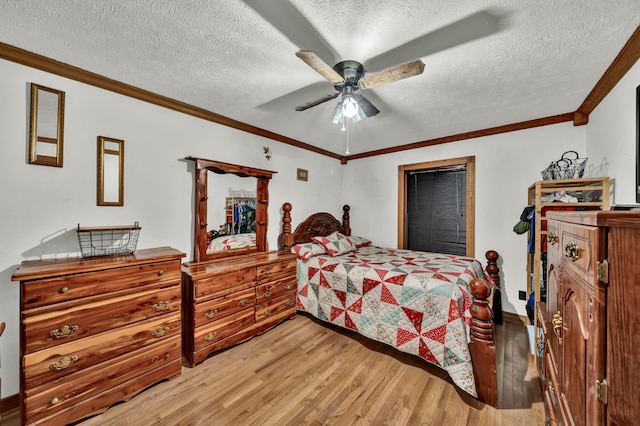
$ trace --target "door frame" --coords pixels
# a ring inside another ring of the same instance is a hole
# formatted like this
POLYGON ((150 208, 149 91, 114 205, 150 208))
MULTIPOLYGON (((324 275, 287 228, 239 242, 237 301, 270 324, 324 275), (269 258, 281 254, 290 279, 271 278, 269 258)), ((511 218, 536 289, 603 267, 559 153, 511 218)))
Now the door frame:
POLYGON ((475 257, 475 156, 462 157, 402 165, 398 165, 398 248, 405 249, 408 240, 407 231, 407 222, 406 218, 407 212, 407 199, 406 186, 408 173, 418 171, 461 165, 466 165, 466 183, 467 187, 466 202, 466 255, 469 257, 475 257))

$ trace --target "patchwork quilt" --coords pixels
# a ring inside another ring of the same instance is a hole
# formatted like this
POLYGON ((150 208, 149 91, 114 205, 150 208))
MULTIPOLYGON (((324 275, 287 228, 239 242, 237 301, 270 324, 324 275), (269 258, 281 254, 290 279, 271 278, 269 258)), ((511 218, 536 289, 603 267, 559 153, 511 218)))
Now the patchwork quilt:
POLYGON ((297 261, 297 309, 307 312, 320 319, 357 332, 369 338, 392 346, 404 352, 416 355, 446 370, 456 385, 473 396, 477 396, 468 345, 471 316, 469 310, 472 300, 469 284, 476 276, 492 282, 476 259, 435 253, 367 246, 340 256, 321 255, 297 261))

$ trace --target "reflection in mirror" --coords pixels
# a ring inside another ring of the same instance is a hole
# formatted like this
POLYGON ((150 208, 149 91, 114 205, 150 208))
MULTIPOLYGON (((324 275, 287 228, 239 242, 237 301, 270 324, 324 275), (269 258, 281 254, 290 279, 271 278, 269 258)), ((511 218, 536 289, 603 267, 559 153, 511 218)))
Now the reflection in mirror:
POLYGON ((239 248, 256 247, 256 188, 257 180, 253 178, 242 177, 232 174, 217 174, 209 171, 207 221, 208 225, 207 240, 207 253, 239 248))
POLYGON ((98 138, 97 173, 97 206, 124 206, 124 141, 100 136, 98 138))
POLYGON ((63 138, 64 116, 64 92, 31 83, 30 122, 29 163, 34 164, 62 167, 63 163, 63 138))

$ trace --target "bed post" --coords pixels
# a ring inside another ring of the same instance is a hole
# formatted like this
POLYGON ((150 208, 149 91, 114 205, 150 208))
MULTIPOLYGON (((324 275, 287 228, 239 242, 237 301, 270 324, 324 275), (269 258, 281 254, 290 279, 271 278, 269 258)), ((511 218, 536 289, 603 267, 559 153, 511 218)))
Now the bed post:
POLYGON ((344 235, 349 236, 351 235, 350 222, 350 218, 349 214, 350 206, 348 205, 344 205, 343 208, 343 212, 342 223, 344 230, 344 235))
POLYGON ((282 232, 279 236, 278 241, 278 250, 289 250, 293 244, 294 239, 294 235, 291 231, 291 217, 290 212, 292 209, 291 203, 285 202, 282 207, 283 212, 283 216, 282 221, 283 221, 282 232))
POLYGON ((488 300, 492 292, 491 286, 484 279, 476 278, 470 282, 470 289, 473 296, 473 301, 470 310, 472 316, 470 330, 470 339, 469 348, 472 361, 478 399, 485 403, 497 407, 497 384, 494 329, 492 318, 493 313, 488 300))
POLYGON ((494 324, 503 324, 503 317, 501 297, 501 283, 499 273, 499 268, 496 262, 499 256, 497 252, 493 250, 488 250, 485 254, 487 261, 486 271, 494 283, 496 288, 494 289, 492 302, 493 318, 494 324))

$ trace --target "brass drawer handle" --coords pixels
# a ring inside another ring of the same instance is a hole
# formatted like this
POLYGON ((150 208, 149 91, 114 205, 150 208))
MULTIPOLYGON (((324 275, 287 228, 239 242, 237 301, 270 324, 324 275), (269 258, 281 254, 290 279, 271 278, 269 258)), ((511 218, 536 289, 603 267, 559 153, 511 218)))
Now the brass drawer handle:
POLYGON ((558 235, 551 231, 550 231, 547 236, 548 241, 551 245, 555 245, 558 241, 558 235))
POLYGON ((245 298, 244 298, 240 300, 237 305, 241 307, 242 307, 248 304, 249 302, 249 300, 245 298))
POLYGON ((161 301, 158 303, 153 305, 152 308, 153 310, 157 312, 161 312, 169 308, 170 306, 170 302, 168 301, 161 301))
POLYGON ((211 332, 205 336, 204 339, 209 342, 214 340, 216 337, 218 333, 216 332, 211 332))
POLYGON ((566 244, 564 249, 565 251, 565 257, 571 258, 570 259, 574 262, 578 260, 579 256, 579 248, 577 244, 573 241, 570 241, 572 242, 566 244))
POLYGON ((553 330, 557 336, 560 344, 562 344, 562 337, 561 335, 563 320, 561 315, 560 312, 556 312, 553 316, 552 322, 553 326, 553 330))
POLYGON ((265 293, 264 291, 264 294, 263 294, 265 298, 269 298, 272 294, 268 289, 265 293))
POLYGON ((50 404, 53 405, 57 404, 59 402, 59 398, 58 397, 54 397, 50 400, 50 404))
POLYGON ((214 309, 205 313, 204 316, 209 319, 211 319, 215 317, 218 313, 219 311, 218 309, 214 309))
POLYGON ((64 294, 65 293, 69 291, 69 288, 65 286, 66 287, 62 287, 59 291, 59 292, 64 294))
POLYGON ((157 338, 162 337, 164 336, 169 329, 169 327, 160 327, 160 328, 152 332, 152 335, 157 338))
POLYGON ((69 326, 67 325, 63 325, 60 329, 56 329, 52 330, 49 334, 50 337, 55 337, 53 338, 59 339, 67 337, 72 333, 78 330, 79 327, 76 325, 69 326))
POLYGON ((272 312, 271 309, 268 309, 263 312, 263 316, 269 316, 271 313, 272 312))
POLYGON ((289 282, 287 285, 286 283, 285 290, 291 290, 292 288, 292 286, 289 282))
POLYGON ((288 299, 284 302, 284 304, 287 308, 288 307, 292 306, 294 303, 292 300, 288 299))
POLYGON ((58 361, 53 363, 50 365, 50 369, 54 371, 59 371, 67 368, 71 366, 74 362, 78 361, 78 357, 77 356, 73 356, 69 357, 65 356, 58 361))

